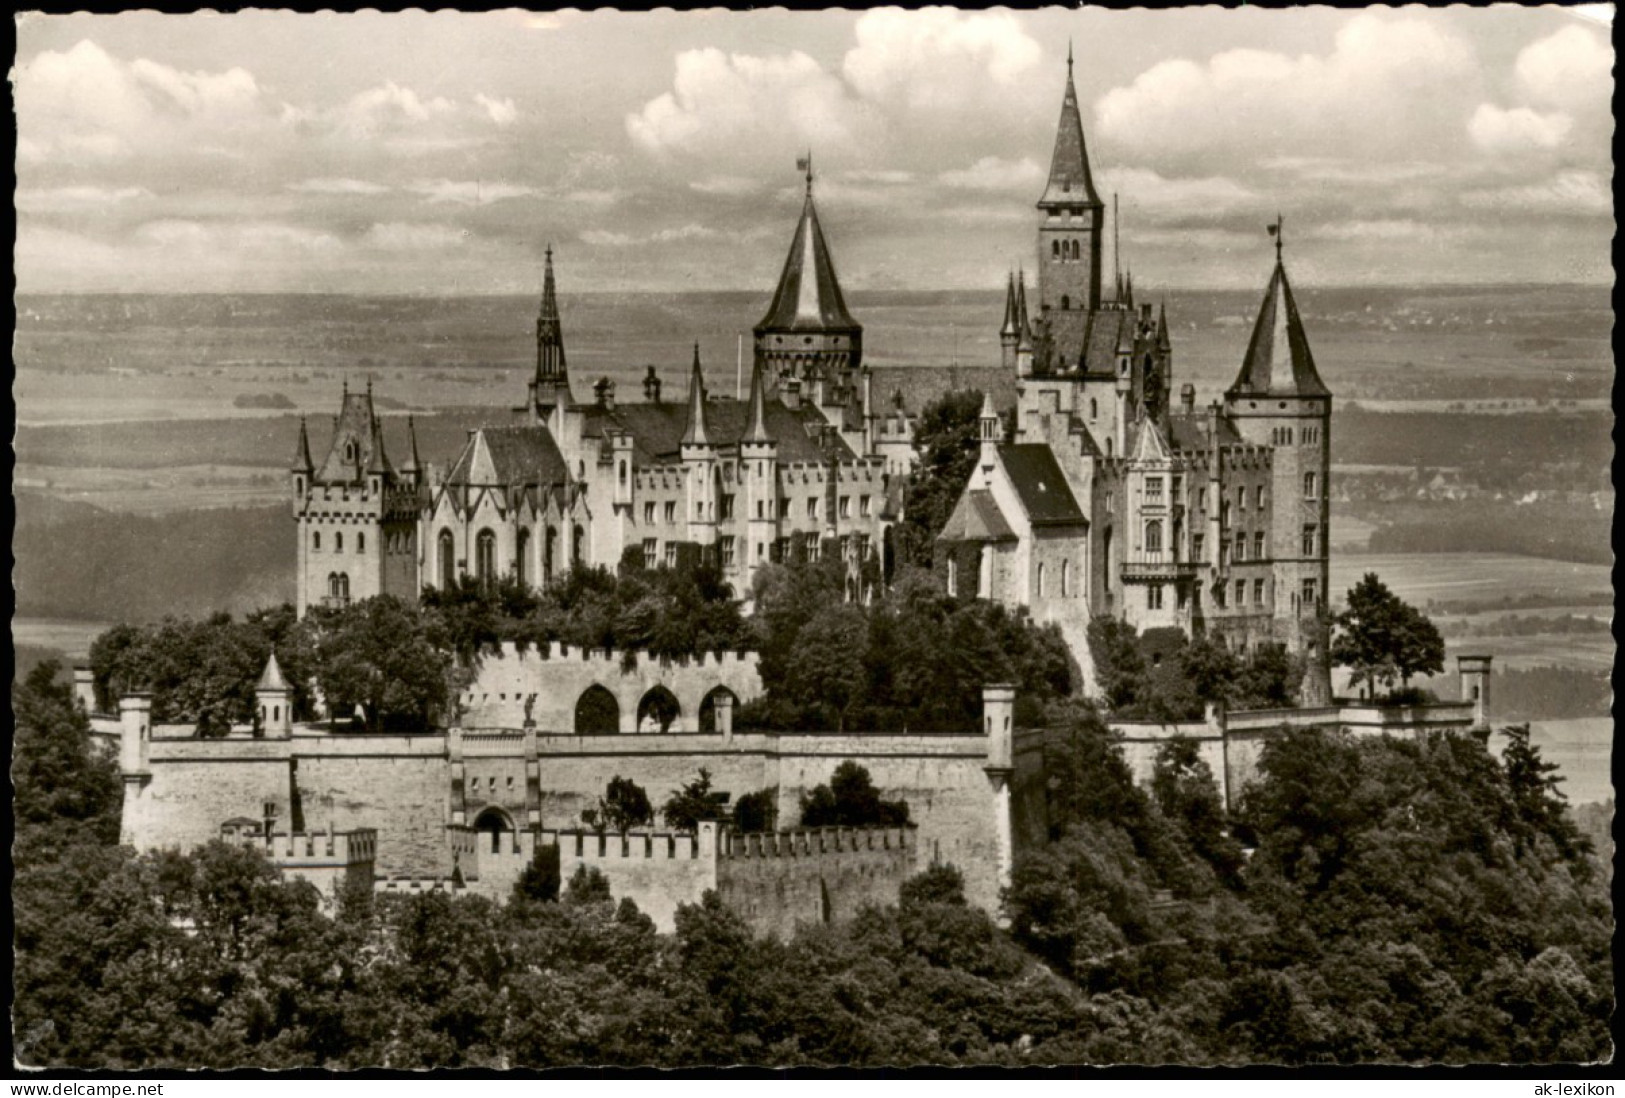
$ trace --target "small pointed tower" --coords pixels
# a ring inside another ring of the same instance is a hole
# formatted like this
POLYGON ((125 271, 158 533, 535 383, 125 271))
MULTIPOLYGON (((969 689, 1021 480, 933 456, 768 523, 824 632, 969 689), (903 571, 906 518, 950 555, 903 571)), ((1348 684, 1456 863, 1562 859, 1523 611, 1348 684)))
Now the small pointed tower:
POLYGON ((1275 238, 1276 262, 1262 301, 1240 373, 1225 395, 1225 410, 1246 442, 1273 449, 1270 494, 1270 550, 1273 566, 1275 627, 1278 639, 1306 657, 1309 666, 1303 689, 1304 704, 1327 704, 1330 696, 1329 665, 1324 625, 1329 599, 1328 523, 1329 431, 1333 395, 1320 378, 1283 263, 1280 220, 1270 229, 1275 238))
POLYGON ((536 339, 537 357, 535 374, 530 387, 530 409, 535 422, 546 422, 554 408, 573 404, 573 397, 570 388, 557 297, 551 245, 545 251, 543 293, 536 325, 536 339))
POLYGON ((292 715, 291 710, 291 690, 284 677, 273 650, 255 688, 257 721, 262 737, 272 739, 285 739, 291 736, 292 715))
POLYGON ((766 387, 762 365, 759 360, 753 366, 745 430, 739 444, 747 536, 738 548, 733 574, 741 578, 735 589, 748 592, 756 570, 769 560, 779 531, 777 461, 778 444, 768 429, 766 387))
POLYGON ((1037 205, 1041 215, 1038 237, 1039 253, 1038 291, 1041 310, 1098 310, 1100 303, 1101 258, 1104 206, 1093 184, 1073 75, 1073 59, 1069 43, 1067 79, 1047 186, 1037 205))
POLYGON ((1001 421, 994 405, 991 393, 986 391, 978 419, 979 463, 989 471, 996 460, 998 446, 1002 442, 1001 421))
POLYGON ((1016 319, 1016 292, 1015 275, 1012 271, 1007 278, 1007 292, 1004 319, 1000 329, 1001 357, 1002 368, 1007 371, 1015 370, 1017 348, 1020 336, 1020 332, 1016 319))
POLYGON ((791 377, 801 382, 803 392, 811 393, 812 378, 823 378, 827 387, 845 387, 849 373, 862 367, 862 327, 848 311, 813 199, 813 178, 810 156, 801 163, 805 170, 806 192, 802 210, 778 284, 766 314, 753 330, 754 358, 763 365, 768 385, 776 387, 791 377))
POLYGON ((1017 376, 1023 378, 1033 376, 1035 369, 1035 340, 1029 315, 1026 296, 1024 271, 1018 271, 1015 286, 1015 308, 1016 346, 1015 362, 1017 376))
POLYGON ((685 468, 688 491, 687 540, 703 546, 715 545, 718 498, 718 478, 717 448, 708 423, 708 410, 698 343, 695 342, 691 370, 686 428, 680 443, 680 456, 685 468))
POLYGON ((402 478, 415 490, 422 485, 424 473, 415 432, 415 417, 408 415, 408 457, 400 472, 402 478))

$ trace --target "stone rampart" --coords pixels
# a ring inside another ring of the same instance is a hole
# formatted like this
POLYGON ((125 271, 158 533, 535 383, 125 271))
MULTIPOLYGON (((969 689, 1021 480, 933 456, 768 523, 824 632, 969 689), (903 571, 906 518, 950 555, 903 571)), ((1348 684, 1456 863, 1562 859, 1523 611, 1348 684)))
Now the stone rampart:
POLYGON ((310 881, 318 890, 326 903, 332 904, 344 887, 371 887, 373 883, 377 833, 371 829, 359 829, 351 832, 318 832, 274 833, 260 837, 266 856, 286 878, 310 881))
POLYGON ((559 831, 545 830, 538 835, 539 844, 559 847, 561 888, 583 867, 594 868, 604 876, 615 899, 631 898, 662 932, 674 930, 676 908, 683 903, 698 903, 706 889, 717 888, 717 829, 715 823, 703 823, 699 835, 682 833, 632 832, 624 835, 575 829, 559 831))
POLYGON ((723 833, 718 842, 717 890, 720 898, 749 922, 756 931, 787 939, 798 925, 848 921, 865 904, 896 904, 902 883, 915 871, 915 844, 912 828, 830 828, 755 834, 723 833))
MULTIPOLYGON (((626 653, 604 649, 574 647, 557 643, 522 650, 506 641, 499 652, 482 656, 474 682, 459 696, 463 725, 473 728, 521 728, 528 722, 545 733, 575 734, 577 702, 593 687, 602 687, 614 699, 621 733, 639 732, 639 706, 651 691, 663 686, 677 701, 679 711, 670 731, 698 733, 701 707, 712 690, 725 687, 740 703, 760 696, 762 689, 756 653, 707 653, 687 659, 661 660, 643 652, 626 653)), ((646 718, 644 731, 654 728, 646 718)))

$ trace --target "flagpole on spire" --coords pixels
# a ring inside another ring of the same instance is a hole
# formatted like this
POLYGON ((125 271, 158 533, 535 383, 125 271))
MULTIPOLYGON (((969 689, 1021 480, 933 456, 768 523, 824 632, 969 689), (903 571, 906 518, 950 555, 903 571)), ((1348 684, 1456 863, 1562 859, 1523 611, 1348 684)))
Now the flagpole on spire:
POLYGON ((1073 42, 1069 36, 1067 61, 1068 67, 1068 73, 1069 81, 1072 77, 1073 71, 1073 42))
POLYGON ((812 191, 813 179, 812 156, 809 148, 804 157, 797 159, 797 168, 803 170, 805 174, 806 194, 810 198, 812 191))
POLYGON ((1266 227, 1274 242, 1278 266, 1282 262, 1283 234, 1283 216, 1278 212, 1276 222, 1266 227))

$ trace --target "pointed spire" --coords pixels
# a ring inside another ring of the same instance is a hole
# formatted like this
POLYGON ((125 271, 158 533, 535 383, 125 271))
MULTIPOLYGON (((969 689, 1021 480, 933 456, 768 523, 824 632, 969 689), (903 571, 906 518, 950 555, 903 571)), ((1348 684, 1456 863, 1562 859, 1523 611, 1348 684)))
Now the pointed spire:
POLYGON ((422 471, 422 467, 415 432, 415 424, 414 417, 409 414, 408 419, 409 453, 407 462, 402 471, 409 474, 417 474, 422 471))
POLYGON ((393 471, 385 452, 381 422, 375 415, 372 419, 371 432, 372 441, 370 458, 366 470, 368 474, 388 475, 393 471))
POLYGON ((1160 303, 1157 327, 1157 345, 1160 350, 1166 351, 1171 350, 1171 340, 1166 317, 1166 304, 1165 299, 1160 303))
POLYGON ((1280 218, 1269 228, 1276 247, 1276 262, 1260 308, 1240 373, 1226 395, 1330 396, 1330 392, 1319 377, 1284 266, 1280 241, 1280 218))
POLYGON ((314 463, 311 454, 305 417, 301 414, 298 440, 293 468, 294 472, 302 472, 308 475, 314 471, 314 463))
POLYGON ((683 445, 710 446, 708 434, 706 407, 706 398, 699 352, 699 345, 696 341, 691 371, 688 417, 686 429, 681 441, 683 445))
POLYGON ((264 692, 273 691, 288 691, 289 687, 279 665, 273 650, 256 685, 256 691, 264 692))
POLYGON ((1040 208, 1093 206, 1098 208, 1102 205, 1093 183, 1084 136, 1078 99, 1074 84, 1071 50, 1069 44, 1068 71, 1057 135, 1046 189, 1038 204, 1040 208))
POLYGON ((544 286, 536 325, 537 355, 535 382, 538 398, 545 403, 569 402, 571 398, 552 258, 553 250, 550 244, 544 250, 544 286))
POLYGON ((1015 275, 1012 271, 1007 278, 1007 297, 1004 318, 1000 331, 1001 337, 1014 338, 1019 335, 1016 316, 1016 296, 1015 275))
POLYGON ((753 366, 746 421, 747 425, 746 433, 742 441, 754 443, 768 443, 773 441, 768 432, 766 421, 765 387, 761 362, 758 357, 753 366))
POLYGON ((1133 306, 1133 290, 1132 273, 1131 269, 1126 269, 1125 274, 1124 295, 1123 299, 1126 304, 1131 307, 1133 306))
POLYGON ((808 188, 803 208, 779 282, 768 311, 755 330, 758 336, 765 331, 822 331, 861 332, 861 327, 847 310, 830 252, 821 227, 811 191, 812 174, 809 159, 801 162, 805 167, 808 188))
POLYGON ((1016 320, 1018 332, 1018 350, 1029 351, 1033 349, 1034 344, 1025 291, 1024 271, 1018 271, 1016 286, 1016 320))

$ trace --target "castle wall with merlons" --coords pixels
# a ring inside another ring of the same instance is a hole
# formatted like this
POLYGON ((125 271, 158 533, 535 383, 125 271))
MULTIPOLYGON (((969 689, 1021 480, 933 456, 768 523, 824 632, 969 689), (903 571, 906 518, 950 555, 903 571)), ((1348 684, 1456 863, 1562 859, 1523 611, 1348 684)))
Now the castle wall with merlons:
POLYGON ((847 922, 865 905, 896 904, 902 883, 917 870, 912 831, 907 828, 868 828, 864 829, 816 829, 764 834, 722 834, 718 840, 716 887, 720 898, 758 931, 789 938, 798 925, 847 922))
POLYGON ((377 832, 376 864, 378 872, 390 875, 427 876, 450 873, 445 833, 450 785, 444 737, 348 734, 301 734, 292 738, 293 772, 306 827, 344 831, 370 827, 377 832))

